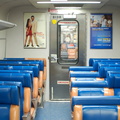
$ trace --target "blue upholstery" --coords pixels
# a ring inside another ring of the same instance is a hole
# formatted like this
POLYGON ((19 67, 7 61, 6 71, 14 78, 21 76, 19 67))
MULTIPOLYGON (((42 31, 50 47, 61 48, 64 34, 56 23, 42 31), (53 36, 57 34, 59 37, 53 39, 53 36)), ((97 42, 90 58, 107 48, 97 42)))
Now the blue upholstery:
POLYGON ((16 86, 10 86, 4 85, 6 86, 0 86, 0 103, 3 104, 12 104, 19 105, 19 96, 18 87, 16 86))
POLYGON ((42 71, 44 70, 44 61, 42 60, 0 60, 0 63, 9 63, 13 64, 11 63, 16 64, 39 64, 39 70, 42 71))
POLYGON ((76 78, 75 81, 96 81, 96 78, 76 78))
POLYGON ((25 60, 25 58, 4 58, 4 60, 25 60))
POLYGON ((32 85, 33 82, 29 73, 0 73, 0 81, 11 81, 22 82, 22 86, 25 87, 30 87, 31 89, 32 85))
POLYGON ((36 76, 35 77, 33 71, 31 70, 0 70, 0 73, 30 73, 32 80, 34 76, 35 78, 36 76))
POLYGON ((100 77, 106 78, 107 72, 108 71, 120 71, 120 67, 118 66, 119 67, 115 66, 117 67, 100 67, 99 71, 100 77))
POLYGON ((94 70, 92 66, 70 66, 69 69, 69 71, 93 71, 94 70))
POLYGON ((39 64, 33 64, 23 63, 19 62, 21 63, 17 62, 10 62, 10 61, 6 63, 3 62, 2 64, 0 61, 0 66, 37 66, 38 68, 39 71, 40 69, 40 68, 39 64))
POLYGON ((21 120, 22 120, 23 111, 24 97, 24 88, 22 87, 22 83, 21 82, 7 81, 0 81, 0 86, 6 85, 11 86, 17 86, 19 88, 20 102, 20 116, 21 120))
POLYGON ((120 88, 120 73, 119 75, 116 71, 116 73, 109 73, 107 77, 104 81, 100 81, 94 80, 96 78, 93 78, 93 80, 81 81, 82 80, 78 81, 71 81, 70 88, 71 89, 73 87, 79 87, 77 88, 82 87, 95 87, 93 88, 98 87, 98 88, 103 87, 116 88, 120 88))
POLYGON ((90 58, 89 61, 89 66, 93 66, 93 65, 95 61, 113 61, 111 60, 115 61, 120 60, 120 58, 90 58))
POLYGON ((104 96, 104 88, 78 88, 78 96, 104 96))
POLYGON ((73 87, 79 87, 77 88, 82 87, 86 87, 93 88, 91 87, 96 88, 98 87, 99 88, 105 87, 108 87, 108 82, 106 81, 72 81, 70 85, 70 89, 73 87))
POLYGON ((108 83, 108 87, 111 88, 120 88, 120 74, 112 74, 108 75, 111 76, 107 79, 108 83))
POLYGON ((72 109, 73 111, 73 107, 76 105, 120 105, 120 96, 76 96, 72 97, 72 109))
MULTIPOLYGON (((21 93, 22 91, 22 96, 20 100, 21 108, 21 112, 20 110, 21 114, 21 117, 20 115, 21 119, 22 120, 23 111, 24 99, 24 87, 28 87, 32 89, 32 82, 30 73, 0 73, 0 81, 5 81, 10 82, 12 83, 3 83, 6 84, 13 84, 17 85, 18 83, 17 82, 23 83, 22 84, 22 89, 21 93)), ((14 99, 15 95, 14 93, 13 99, 14 99)))
POLYGON ((18 87, 16 86, 11 86, 3 85, 1 86, 0 87, 0 120, 9 120, 10 118, 9 119, 10 115, 10 106, 13 105, 18 105, 19 107, 19 96, 18 87))
POLYGON ((110 64, 112 65, 108 65, 108 67, 105 67, 104 65, 100 67, 98 72, 94 72, 84 71, 78 71, 70 72, 70 77, 80 78, 83 77, 87 77, 85 78, 89 77, 87 78, 96 77, 106 78, 107 71, 120 69, 120 65, 118 64, 110 64))
POLYGON ((71 66, 69 67, 69 71, 98 71, 99 67, 101 67, 101 66, 114 66, 114 64, 117 64, 118 66, 120 66, 120 60, 116 62, 116 61, 106 61, 106 62, 102 62, 101 61, 99 62, 99 61, 97 61, 93 64, 93 66, 71 66), (112 63, 113 65, 111 65, 112 63), (118 64, 119 64, 119 65, 118 64))
POLYGON ((81 71, 83 72, 79 71, 75 72, 77 71, 73 72, 70 72, 70 77, 76 77, 77 78, 84 77, 88 78, 86 77, 90 78, 93 77, 91 78, 96 77, 100 77, 99 72, 85 72, 81 71))
POLYGON ((88 106, 90 105, 83 105, 82 108, 83 116, 83 120, 118 120, 118 107, 116 106, 110 106, 104 105, 100 106, 96 105, 88 106))
POLYGON ((0 86, 5 85, 11 86, 15 86, 19 87, 19 91, 21 91, 19 93, 20 97, 23 97, 23 92, 22 83, 20 82, 8 81, 0 81, 0 86))
POLYGON ((0 65, 0 70, 30 70, 34 72, 34 76, 37 76, 35 77, 39 76, 39 70, 38 66, 12 66, 8 65, 4 66, 0 65))
POLYGON ((109 64, 112 63, 120 63, 120 60, 102 60, 98 61, 100 60, 96 60, 93 62, 93 66, 94 70, 96 70, 97 72, 98 68, 98 63, 101 62, 105 62, 109 64))
POLYGON ((10 108, 11 104, 0 104, 0 120, 9 120, 10 118, 9 119, 10 113, 10 108))
MULTIPOLYGON (((78 96, 104 96, 104 88, 78 88, 78 96)), ((114 96, 120 96, 120 88, 114 88, 114 96)))
POLYGON ((110 58, 90 58, 89 61, 89 66, 93 66, 93 61, 96 60, 110 60, 110 58))
POLYGON ((104 65, 105 67, 105 65, 108 66, 112 64, 117 64, 115 65, 120 64, 120 60, 119 62, 110 61, 106 61, 108 62, 98 62, 98 69, 99 67, 104 65))

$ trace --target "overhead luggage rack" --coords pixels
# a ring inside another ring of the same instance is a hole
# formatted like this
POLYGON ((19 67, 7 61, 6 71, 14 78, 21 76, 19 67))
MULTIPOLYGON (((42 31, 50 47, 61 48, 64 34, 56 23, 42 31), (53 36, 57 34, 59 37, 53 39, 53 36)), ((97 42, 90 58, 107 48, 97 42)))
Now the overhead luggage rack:
POLYGON ((16 26, 18 26, 16 24, 12 23, 6 21, 0 20, 0 30, 3 30, 15 27, 16 26))

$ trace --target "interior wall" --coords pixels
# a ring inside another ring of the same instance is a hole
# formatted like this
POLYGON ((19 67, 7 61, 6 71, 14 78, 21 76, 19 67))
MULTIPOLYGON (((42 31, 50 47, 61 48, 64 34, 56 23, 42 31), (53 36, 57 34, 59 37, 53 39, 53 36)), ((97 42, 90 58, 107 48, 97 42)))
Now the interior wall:
MULTIPOLYGON (((47 20, 46 24, 48 25, 46 26, 49 26, 49 17, 47 17, 48 15, 47 10, 42 9, 42 10, 34 8, 35 7, 28 6, 24 6, 22 7, 17 7, 13 9, 9 12, 9 21, 14 23, 17 24, 17 27, 13 28, 14 29, 9 29, 7 32, 6 53, 6 57, 21 57, 26 58, 24 57, 29 58, 44 58, 48 59, 49 53, 49 28, 47 27, 46 31, 47 35, 47 47, 44 49, 24 49, 24 43, 23 36, 24 38, 23 32, 24 26, 23 22, 24 18, 24 13, 46 13, 47 20)), ((45 100, 49 100, 49 71, 47 71, 48 75, 47 73, 47 78, 46 91, 47 91, 45 95, 45 100)), ((46 70, 49 70, 49 66, 48 63, 49 65, 48 61, 49 62, 47 59, 47 67, 48 69, 46 70)))
MULTIPOLYGON (((14 23, 17 24, 17 27, 7 31, 7 35, 6 52, 6 57, 43 57, 47 59, 49 55, 49 13, 47 13, 47 10, 34 9, 36 8, 29 6, 22 6, 24 7, 19 7, 12 9, 9 13, 9 21, 14 23), (23 14, 26 12, 45 12, 47 15, 47 48, 45 49, 24 49, 23 46, 23 14)), ((87 17, 86 39, 87 49, 87 63, 85 64, 88 64, 88 59, 93 57, 94 58, 96 57, 101 58, 103 57, 107 58, 107 57, 111 58, 120 57, 120 48, 119 50, 120 42, 120 23, 119 25, 120 17, 120 13, 119 15, 120 9, 115 7, 108 6, 106 7, 101 8, 103 9, 95 10, 81 10, 80 9, 81 13, 86 13, 87 17), (113 13, 113 49, 90 49, 90 13, 113 13)), ((46 89, 45 100, 49 100, 49 61, 47 61, 48 71, 46 89)))
POLYGON ((84 11, 88 13, 87 16, 88 14, 87 25, 88 23, 87 28, 87 64, 88 66, 88 62, 89 58, 120 58, 120 48, 119 50, 120 46, 119 48, 120 44, 120 23, 119 25, 120 21, 120 8, 117 7, 108 6, 104 7, 101 9, 96 10, 84 11), (111 49, 90 49, 90 13, 112 13, 113 15, 113 44, 112 42, 113 48, 111 49))
MULTIPOLYGON (((3 59, 5 57, 6 43, 6 30, 1 30, 0 33, 0 59, 3 59)), ((0 20, 6 20, 7 22, 7 17, 8 9, 6 8, 0 7, 0 20)))

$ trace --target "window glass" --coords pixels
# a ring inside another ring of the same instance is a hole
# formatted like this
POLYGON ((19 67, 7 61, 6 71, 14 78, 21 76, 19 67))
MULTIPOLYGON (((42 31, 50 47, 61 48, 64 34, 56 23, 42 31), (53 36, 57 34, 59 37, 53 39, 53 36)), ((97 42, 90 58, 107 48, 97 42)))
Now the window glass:
POLYGON ((75 64, 78 60, 78 22, 76 21, 59 21, 58 24, 58 62, 61 63, 68 63, 68 64, 70 63, 75 64))

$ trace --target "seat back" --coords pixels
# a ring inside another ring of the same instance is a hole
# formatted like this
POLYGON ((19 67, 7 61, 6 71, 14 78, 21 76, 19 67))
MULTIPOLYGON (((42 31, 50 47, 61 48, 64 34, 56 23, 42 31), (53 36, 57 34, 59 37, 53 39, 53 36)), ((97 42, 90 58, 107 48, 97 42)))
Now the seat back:
POLYGON ((0 81, 0 86, 6 85, 9 86, 17 86, 19 88, 19 92, 20 100, 19 98, 20 104, 20 119, 22 119, 23 111, 24 95, 23 96, 24 91, 24 87, 23 89, 22 84, 21 82, 7 81, 0 81))
POLYGON ((120 105, 120 96, 79 96, 81 97, 77 96, 73 96, 75 97, 72 97, 72 105, 71 103, 72 107, 72 109, 73 111, 73 107, 76 105, 120 105))
POLYGON ((19 67, 19 65, 15 66, 14 64, 14 66, 8 65, 0 65, 0 70, 29 70, 34 72, 34 76, 39 76, 39 70, 38 66, 24 66, 20 65, 19 67))
POLYGON ((27 87, 32 88, 33 86, 33 79, 32 79, 30 74, 28 73, 0 73, 0 81, 11 81, 22 82, 22 86, 25 87, 27 87))
POLYGON ((107 62, 108 64, 112 62, 115 63, 120 62, 120 60, 94 60, 93 63, 93 68, 96 72, 98 69, 98 63, 101 62, 107 62))
POLYGON ((2 60, 25 60, 25 58, 5 58, 2 60))
POLYGON ((107 60, 105 61, 114 60, 112 61, 116 60, 120 60, 120 58, 90 58, 89 61, 89 66, 93 66, 94 62, 97 61, 104 61, 107 60))
POLYGON ((83 71, 73 71, 75 72, 71 71, 70 74, 70 78, 73 77, 77 78, 81 78, 84 77, 85 78, 86 77, 87 78, 100 77, 99 74, 99 72, 95 72, 83 71))
POLYGON ((14 63, 19 64, 39 64, 40 67, 39 70, 42 71, 44 70, 44 61, 42 60, 0 60, 0 63, 11 63, 16 64, 14 63))
POLYGON ((3 120, 18 120, 20 119, 20 115, 19 100, 19 91, 17 86, 11 86, 3 85, 1 86, 0 87, 0 119, 3 120))
MULTIPOLYGON (((33 87, 31 77, 29 73, 0 73, 0 81, 4 81, 5 83, 5 81, 9 82, 13 82, 14 84, 17 84, 15 83, 14 82, 21 82, 22 84, 22 91, 23 89, 22 93, 22 97, 21 102, 22 106, 21 107, 21 111, 22 115, 21 116, 20 115, 21 119, 22 120, 22 118, 23 114, 28 113, 30 112, 31 104, 31 95, 32 85, 33 87)), ((11 83, 10 83, 8 84, 13 84, 11 83)))
POLYGON ((119 71, 120 69, 120 65, 116 65, 110 64, 112 65, 107 67, 105 66, 106 67, 102 66, 100 67, 99 70, 99 74, 101 78, 106 78, 107 74, 107 71, 119 71))

